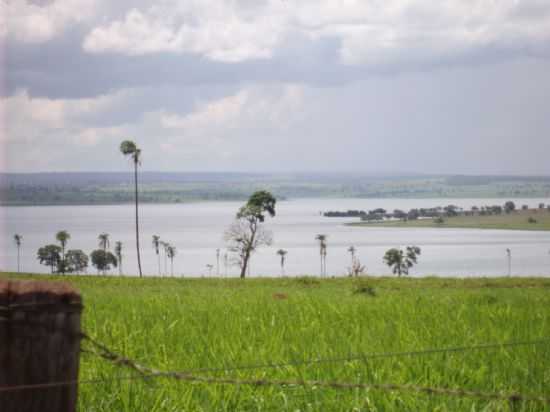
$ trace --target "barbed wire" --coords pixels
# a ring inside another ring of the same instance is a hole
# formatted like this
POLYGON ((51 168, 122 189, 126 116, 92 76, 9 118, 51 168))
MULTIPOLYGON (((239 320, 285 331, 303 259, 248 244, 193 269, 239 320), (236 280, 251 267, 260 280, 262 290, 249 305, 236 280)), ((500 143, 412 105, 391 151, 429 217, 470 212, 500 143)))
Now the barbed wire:
MULTIPOLYGON (((410 351, 401 351, 376 353, 353 354, 345 357, 307 359, 293 361, 274 363, 260 363, 245 365, 235 365, 226 367, 198 368, 189 369, 179 372, 184 373, 205 373, 228 372, 244 370, 263 369, 272 369, 308 365, 338 363, 357 361, 364 361, 372 359, 391 358, 418 356, 447 353, 454 353, 470 351, 495 349, 522 346, 540 345, 541 344, 550 343, 550 338, 539 338, 541 339, 511 341, 495 343, 489 343, 466 346, 460 346, 441 348, 432 348, 410 351)), ((95 354, 101 356, 105 355, 105 359, 123 364, 129 361, 134 363, 135 370, 139 372, 139 364, 113 352, 103 344, 94 339, 89 336, 84 334, 83 339, 88 341, 102 352, 95 354)))
MULTIPOLYGON (((101 384, 114 381, 133 380, 146 380, 156 378, 171 378, 182 382, 229 385, 303 387, 314 387, 338 389, 359 389, 385 391, 402 391, 432 395, 482 399, 487 400, 499 400, 511 402, 536 402, 550 405, 550 397, 539 395, 528 395, 517 393, 506 393, 478 391, 459 388, 451 388, 389 383, 358 383, 312 380, 293 380, 289 379, 277 380, 262 378, 245 378, 245 379, 226 377, 198 376, 194 373, 209 371, 228 371, 242 369, 259 368, 259 365, 245 365, 240 367, 226 368, 207 368, 184 371, 163 371, 143 365, 133 360, 116 353, 103 344, 83 333, 81 338, 91 343, 93 349, 82 349, 82 352, 92 354, 108 361, 117 366, 124 366, 138 373, 137 375, 117 377, 105 379, 75 380, 45 383, 0 387, 0 393, 12 391, 49 388, 83 384, 101 384)), ((380 357, 403 356, 432 353, 457 352, 457 351, 487 349, 525 345, 533 345, 550 342, 550 337, 536 340, 497 343, 449 348, 429 349, 419 351, 399 352, 376 354, 380 357)), ((317 363, 323 361, 349 361, 350 357, 338 359, 318 359, 310 362, 317 363)), ((277 367, 286 366, 293 366, 297 363, 277 364, 277 367)), ((368 359, 368 355, 364 355, 360 358, 355 358, 350 360, 368 359)), ((275 367, 275 364, 267 364, 263 367, 275 367)))

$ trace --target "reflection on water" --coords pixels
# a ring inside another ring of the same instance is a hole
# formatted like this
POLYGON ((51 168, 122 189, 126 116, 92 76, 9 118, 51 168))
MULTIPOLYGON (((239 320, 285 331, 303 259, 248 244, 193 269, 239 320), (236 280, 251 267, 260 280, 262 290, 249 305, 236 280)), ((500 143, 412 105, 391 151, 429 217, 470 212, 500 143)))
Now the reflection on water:
MULTIPOLYGON (((268 221, 267 226, 273 231, 275 243, 270 247, 259 250, 252 259, 252 276, 280 275, 279 259, 275 252, 280 248, 287 249, 286 275, 319 274, 319 252, 315 237, 318 233, 328 234, 327 270, 330 275, 343 275, 350 264, 349 245, 355 245, 357 255, 370 274, 391 274, 382 261, 382 256, 388 248, 413 244, 422 247, 422 256, 411 274, 458 276, 507 274, 506 248, 512 249, 512 270, 514 275, 550 275, 550 232, 450 229, 359 228, 342 225, 355 219, 322 217, 321 212, 331 210, 361 209, 366 210, 382 207, 388 210, 443 206, 451 203, 466 208, 476 205, 503 204, 506 199, 299 199, 277 204, 277 217, 268 221)), ((55 232, 66 229, 71 235, 69 248, 83 249, 87 254, 97 247, 98 233, 105 232, 111 234, 111 244, 118 240, 123 242, 125 250, 124 268, 126 272, 136 273, 133 210, 131 205, 110 206, 70 206, 6 207, 0 208, 0 270, 12 270, 16 268, 16 250, 13 240, 13 233, 23 234, 22 267, 24 271, 47 272, 47 268, 38 264, 36 250, 47 243, 55 243, 55 232)), ((173 263, 176 274, 199 276, 208 274, 207 264, 215 265, 212 274, 216 274, 216 248, 221 248, 220 273, 224 273, 223 257, 224 251, 223 232, 230 223, 241 202, 218 202, 169 205, 144 205, 140 208, 142 255, 144 273, 157 275, 157 261, 151 243, 152 234, 157 234, 177 247, 178 253, 173 263)), ((527 204, 533 208, 541 202, 550 203, 550 199, 513 199, 517 205, 527 204)), ((235 266, 228 269, 229 276, 234 276, 239 272, 235 266)))

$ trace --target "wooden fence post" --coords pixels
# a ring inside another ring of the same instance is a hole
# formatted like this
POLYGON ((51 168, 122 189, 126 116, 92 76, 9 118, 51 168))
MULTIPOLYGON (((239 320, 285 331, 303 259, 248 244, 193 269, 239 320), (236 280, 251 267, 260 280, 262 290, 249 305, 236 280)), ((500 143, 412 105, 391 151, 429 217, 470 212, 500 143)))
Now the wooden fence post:
POLYGON ((65 283, 38 281, 0 281, 0 412, 42 412, 46 411, 67 412, 76 411, 80 342, 80 317, 82 309, 82 301, 80 295, 72 287, 65 283), (57 382, 74 382, 65 385, 2 391, 1 389, 13 386, 45 384, 57 382))

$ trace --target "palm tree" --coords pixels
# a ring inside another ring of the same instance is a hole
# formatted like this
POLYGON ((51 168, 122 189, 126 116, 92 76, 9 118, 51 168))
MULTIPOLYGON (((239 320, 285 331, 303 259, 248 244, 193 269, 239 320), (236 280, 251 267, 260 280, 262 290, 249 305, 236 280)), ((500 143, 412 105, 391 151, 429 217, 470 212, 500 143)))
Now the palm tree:
POLYGON ((228 258, 229 260, 228 254, 229 253, 225 252, 223 257, 224 261, 224 277, 227 277, 228 273, 228 258))
POLYGON ((351 258, 351 266, 352 268, 354 267, 355 259, 355 255, 356 249, 352 244, 348 249, 349 254, 350 252, 351 258))
POLYGON ((287 251, 283 249, 279 249, 276 253, 280 256, 281 273, 281 277, 285 275, 284 267, 286 254, 288 253, 287 251))
POLYGON ((216 273, 219 278, 220 274, 220 250, 218 247, 216 250, 216 259, 217 263, 216 268, 216 273))
POLYGON ((130 156, 130 157, 134 164, 135 195, 135 216, 136 238, 136 243, 137 257, 139 273, 140 277, 142 277, 141 261, 140 257, 139 234, 139 226, 138 203, 139 205, 138 196, 138 167, 141 163, 141 151, 134 142, 129 140, 124 140, 120 146, 120 150, 124 156, 130 156))
POLYGON ((17 247, 18 254, 17 255, 17 268, 18 274, 20 271, 20 252, 21 244, 23 239, 22 235, 18 234, 15 234, 14 236, 14 240, 17 247))
POLYGON ((71 236, 70 235, 66 230, 61 230, 63 231, 59 231, 56 235, 56 240, 59 241, 62 249, 61 263, 60 267, 62 275, 63 274, 65 274, 65 248, 71 236))
POLYGON ((168 242, 165 242, 161 241, 159 242, 163 249, 164 253, 164 271, 163 276, 166 275, 167 275, 167 250, 170 245, 168 242))
POLYGON ((119 275, 122 275, 122 243, 121 241, 117 241, 115 244, 115 248, 114 249, 116 257, 117 257, 119 269, 119 275))
POLYGON ((212 269, 213 269, 213 265, 211 264, 207 264, 206 266, 209 272, 209 275, 207 276, 211 277, 212 269))
POLYGON ((176 248, 174 246, 170 245, 168 245, 166 249, 166 253, 171 262, 171 274, 172 278, 174 276, 173 269, 173 260, 177 252, 176 248))
POLYGON ((319 241, 320 250, 321 272, 321 276, 327 275, 326 274, 326 251, 327 247, 326 243, 327 235, 323 234, 319 234, 314 238, 319 241))
MULTIPOLYGON (((100 248, 102 249, 105 254, 110 246, 109 237, 109 234, 105 233, 101 233, 98 237, 99 243, 98 243, 100 248)), ((104 273, 105 275, 105 271, 104 269, 104 273)))
POLYGON ((160 255, 159 251, 159 247, 161 243, 160 240, 160 236, 156 235, 153 235, 152 238, 152 244, 154 248, 155 252, 157 256, 158 264, 158 271, 160 277, 161 272, 160 255))

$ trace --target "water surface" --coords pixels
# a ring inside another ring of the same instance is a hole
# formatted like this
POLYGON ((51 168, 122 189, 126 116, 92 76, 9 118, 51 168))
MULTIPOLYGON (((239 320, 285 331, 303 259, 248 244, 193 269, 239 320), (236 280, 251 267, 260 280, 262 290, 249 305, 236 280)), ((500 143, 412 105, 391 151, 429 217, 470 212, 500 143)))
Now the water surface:
MULTIPOLYGON (((298 199, 278 202, 276 216, 265 224, 273 232, 274 244, 257 251, 252 260, 252 276, 273 276, 281 273, 276 249, 283 248, 287 250, 286 275, 319 274, 319 248, 314 236, 321 233, 328 236, 327 268, 329 275, 343 275, 351 264, 347 247, 355 245, 358 257, 367 268, 367 273, 378 275, 389 274, 390 270, 382 261, 383 253, 390 248, 415 244, 422 248, 422 254, 411 275, 472 276, 484 275, 489 276, 506 275, 508 271, 506 249, 512 249, 512 271, 514 275, 550 275, 550 232, 493 230, 414 228, 377 228, 351 227, 343 224, 357 220, 350 218, 326 218, 320 215, 322 211, 357 209, 367 210, 381 207, 387 210, 442 206, 453 204, 467 208, 476 205, 503 204, 506 199, 298 199)), ((97 235, 104 231, 111 235, 111 247, 117 241, 122 241, 124 246, 124 273, 137 273, 134 230, 134 210, 132 205, 110 205, 106 206, 62 206, 0 207, 0 270, 15 270, 17 253, 13 240, 14 232, 23 235, 22 270, 47 273, 49 269, 39 264, 36 258, 36 249, 48 243, 55 243, 55 232, 66 229, 71 235, 68 247, 82 249, 88 254, 97 247, 97 235)), ((174 262, 174 270, 178 276, 201 276, 210 274, 207 265, 213 265, 212 276, 217 272, 216 249, 221 248, 220 275, 225 275, 224 258, 225 248, 223 234, 243 202, 199 203, 159 205, 144 205, 140 207, 143 272, 149 275, 158 275, 157 258, 150 243, 153 233, 176 246, 178 253, 174 262)), ((540 202, 550 203, 550 199, 513 199, 518 206, 525 204, 535 208, 540 202)), ((239 268, 231 266, 226 269, 229 276, 236 276, 239 268)), ((89 273, 96 273, 91 267, 89 273)))

